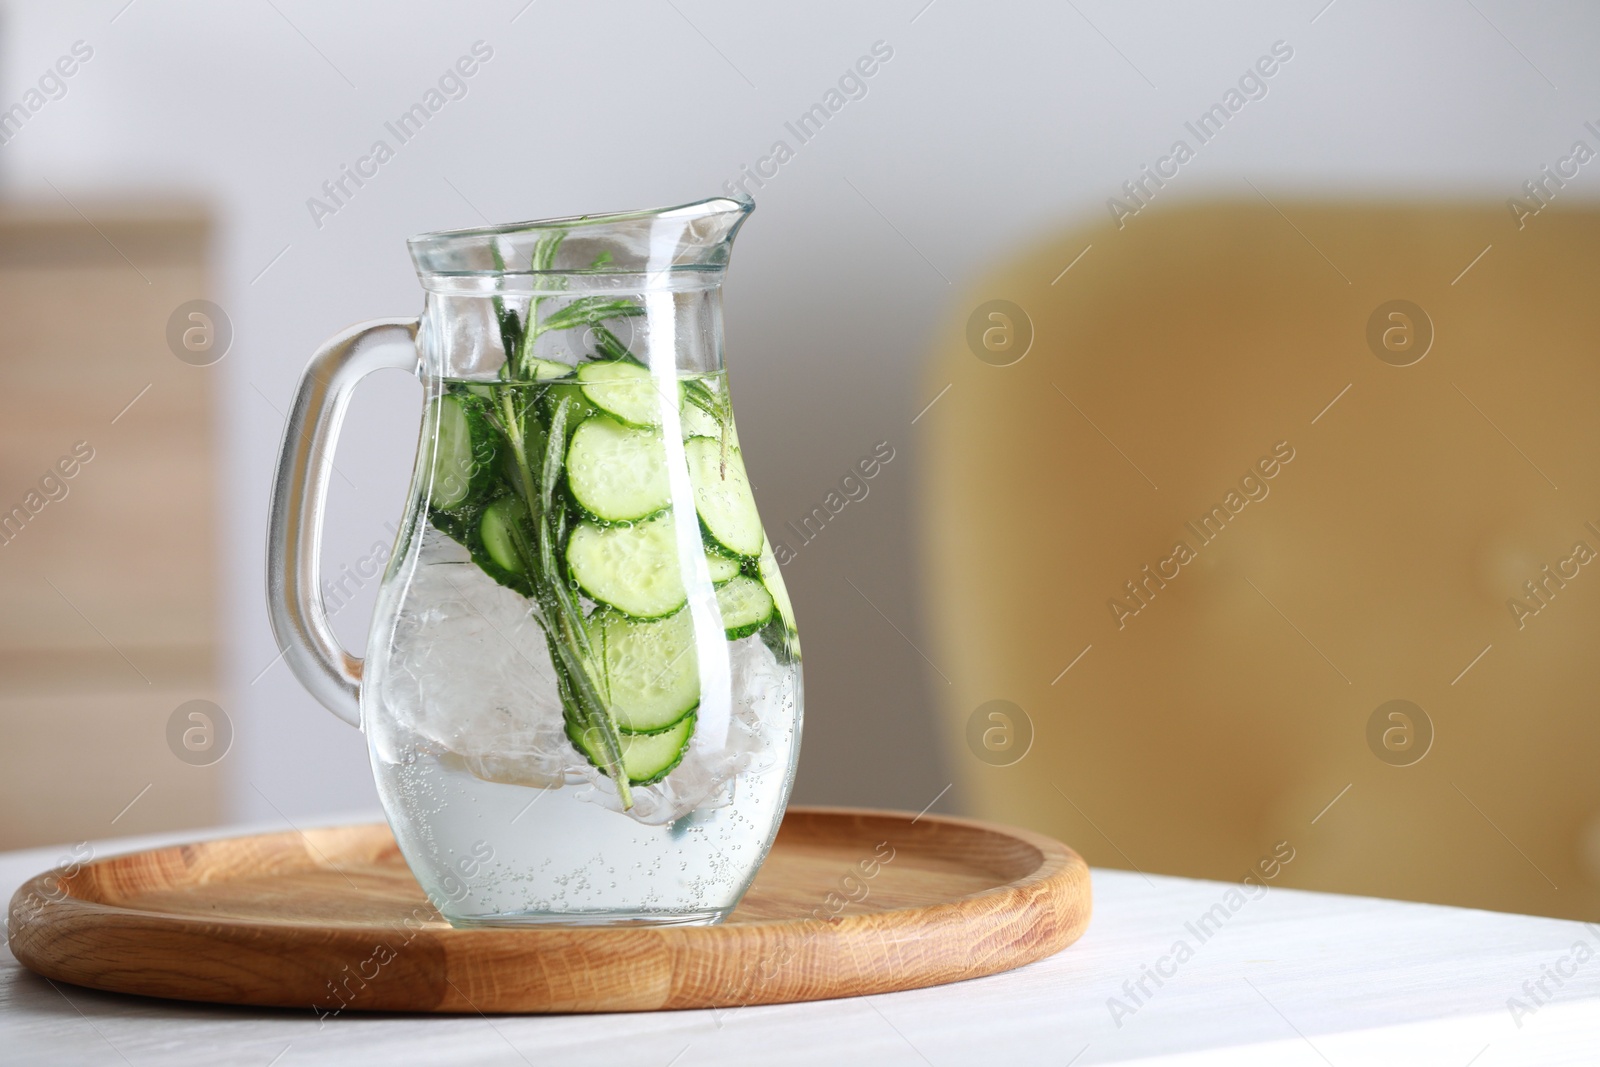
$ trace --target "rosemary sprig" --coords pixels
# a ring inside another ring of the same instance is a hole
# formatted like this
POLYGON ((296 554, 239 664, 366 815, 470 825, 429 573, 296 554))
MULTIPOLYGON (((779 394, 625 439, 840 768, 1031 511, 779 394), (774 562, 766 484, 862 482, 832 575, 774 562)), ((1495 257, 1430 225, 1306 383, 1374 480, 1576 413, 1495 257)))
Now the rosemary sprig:
MULTIPOLYGON (((519 349, 521 334, 521 324, 514 311, 508 309, 502 296, 497 293, 491 300, 501 334, 503 349, 509 359, 519 349)), ((492 240, 490 247, 491 257, 496 268, 502 275, 505 271, 505 261, 497 240, 492 240)))
MULTIPOLYGON (((615 784, 624 810, 633 807, 631 788, 622 761, 621 735, 593 679, 599 673, 580 602, 564 576, 560 553, 568 531, 565 496, 556 491, 563 476, 567 430, 575 402, 566 396, 540 413, 531 370, 535 342, 543 334, 642 313, 642 308, 627 300, 582 296, 542 320, 539 313, 548 294, 532 299, 525 322, 518 323, 514 313, 507 314, 497 298, 496 310, 508 356, 493 400, 509 448, 528 518, 527 530, 515 529, 511 537, 534 601, 533 617, 544 630, 568 723, 589 742, 615 784), (530 425, 543 432, 531 436, 530 425)), ((540 239, 531 255, 531 270, 549 272, 564 234, 558 233, 540 239)))
MULTIPOLYGON (((547 295, 538 295, 531 300, 526 321, 521 327, 515 348, 507 350, 507 364, 515 377, 527 379, 533 347, 539 332, 538 312, 547 295)), ((563 230, 543 236, 537 241, 530 257, 530 270, 541 276, 552 269, 556 254, 565 236, 563 230)), ((565 280, 558 277, 549 280, 548 284, 560 287, 565 280)), ((542 276, 535 279, 535 284, 541 287, 548 283, 542 276)))
MULTIPOLYGON (((584 401, 570 385, 554 386, 538 379, 535 349, 540 336, 585 327, 595 330, 599 358, 633 358, 624 344, 602 323, 645 313, 633 300, 605 295, 582 295, 545 315, 546 302, 560 297, 567 278, 553 270, 565 234, 557 231, 537 240, 529 258, 536 288, 522 316, 498 293, 491 302, 506 357, 497 381, 485 391, 473 387, 473 409, 499 439, 499 453, 506 461, 494 488, 483 490, 493 502, 465 504, 465 510, 431 511, 431 519, 438 528, 467 547, 489 575, 529 600, 528 613, 544 633, 559 692, 568 736, 582 753, 612 778, 624 811, 633 808, 632 788, 623 761, 623 738, 611 713, 603 650, 594 647, 578 593, 568 578, 564 558, 570 523, 568 497, 564 488, 566 447, 584 401), (502 509, 496 523, 507 543, 497 559, 479 543, 484 507, 502 509)), ((495 268, 505 273, 504 251, 497 240, 488 249, 495 268)), ((604 252, 590 265, 596 270, 610 260, 604 252)))

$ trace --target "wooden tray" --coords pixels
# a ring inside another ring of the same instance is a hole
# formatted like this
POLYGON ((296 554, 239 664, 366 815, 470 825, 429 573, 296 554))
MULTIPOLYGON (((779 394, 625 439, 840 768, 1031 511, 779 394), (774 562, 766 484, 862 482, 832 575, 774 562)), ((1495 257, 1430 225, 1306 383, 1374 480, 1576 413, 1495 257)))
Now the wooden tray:
POLYGON ((598 1012, 721 1007, 865 995, 946 983, 1001 972, 1051 955, 1079 938, 1090 916, 1089 869, 1072 849, 1039 834, 969 820, 844 809, 791 808, 751 890, 727 923, 711 927, 611 927, 451 928, 430 908, 384 824, 222 839, 107 858, 67 873, 47 872, 20 886, 11 902, 11 951, 25 966, 47 977, 98 989, 176 999, 315 1009, 320 1014, 357 1010, 437 1012, 598 1012))

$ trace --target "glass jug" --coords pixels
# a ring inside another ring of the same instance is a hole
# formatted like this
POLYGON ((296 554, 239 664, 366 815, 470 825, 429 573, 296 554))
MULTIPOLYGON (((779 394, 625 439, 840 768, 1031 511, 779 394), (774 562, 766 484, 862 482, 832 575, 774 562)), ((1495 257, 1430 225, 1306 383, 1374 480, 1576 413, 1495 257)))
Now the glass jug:
POLYGON ((772 842, 792 784, 801 723, 800 651, 791 606, 745 476, 723 365, 720 288, 734 236, 753 205, 722 198, 666 209, 425 234, 408 242, 427 299, 421 319, 368 322, 330 340, 304 371, 286 430, 271 503, 268 597, 276 637, 297 677, 332 711, 365 731, 379 794, 405 859, 437 910, 455 925, 559 922, 701 924, 720 922, 740 900, 772 842), (420 374, 427 402, 405 518, 382 582, 365 660, 347 654, 332 634, 320 592, 319 547, 325 494, 340 422, 354 384, 371 370, 398 365, 420 374))

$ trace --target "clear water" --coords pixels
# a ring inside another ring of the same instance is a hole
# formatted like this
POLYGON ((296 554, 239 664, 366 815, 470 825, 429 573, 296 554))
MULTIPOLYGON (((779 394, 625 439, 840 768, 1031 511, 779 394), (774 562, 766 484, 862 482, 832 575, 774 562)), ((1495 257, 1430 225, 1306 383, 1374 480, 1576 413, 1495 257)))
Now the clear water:
MULTIPOLYGON (((798 656, 770 631, 729 642, 723 634, 714 591, 703 570, 686 580, 702 686, 696 730, 683 762, 660 783, 633 787, 633 808, 624 812, 615 786, 569 742, 545 633, 531 615, 532 602, 486 575, 463 546, 428 523, 428 455, 425 447, 408 516, 408 536, 382 591, 363 686, 363 718, 379 793, 406 860, 437 908, 455 924, 567 922, 705 923, 719 921, 737 904, 770 846, 792 782, 800 732, 801 684, 798 656)), ((692 501, 675 486, 673 509, 699 537, 692 501)))

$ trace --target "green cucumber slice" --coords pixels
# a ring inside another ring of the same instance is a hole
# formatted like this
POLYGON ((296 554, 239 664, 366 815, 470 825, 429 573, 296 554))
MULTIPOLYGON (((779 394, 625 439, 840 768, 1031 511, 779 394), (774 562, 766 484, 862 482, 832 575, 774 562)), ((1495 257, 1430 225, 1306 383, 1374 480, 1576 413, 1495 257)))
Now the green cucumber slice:
POLYGON ((714 438, 694 437, 684 444, 698 513, 705 530, 722 550, 737 557, 752 558, 760 554, 765 537, 739 450, 714 438))
POLYGON ((558 381, 545 385, 541 400, 544 410, 546 423, 551 419, 563 400, 569 400, 566 423, 569 433, 574 432, 580 422, 600 413, 600 409, 591 402, 576 381, 558 381))
POLYGON ((670 511, 648 521, 627 525, 601 527, 589 522, 580 523, 570 536, 565 557, 571 574, 588 596, 635 619, 653 619, 670 615, 684 605, 687 598, 678 562, 673 519, 670 511))
POLYGON ((630 360, 603 360, 584 363, 577 368, 577 377, 588 400, 622 422, 640 428, 658 427, 661 423, 660 409, 664 399, 648 368, 630 360))
POLYGON ((671 727, 697 707, 700 699, 700 682, 692 616, 688 610, 682 609, 665 619, 637 621, 604 609, 589 619, 590 644, 601 651, 604 686, 610 710, 619 729, 630 734, 657 733, 671 727))
POLYGON ((496 566, 512 574, 522 574, 525 570, 524 562, 516 547, 516 540, 526 537, 525 529, 526 513, 524 501, 514 496, 503 496, 485 508, 479 522, 478 532, 483 551, 496 566))
POLYGON ((548 381, 564 378, 574 373, 575 367, 565 363, 535 357, 531 362, 535 381, 548 381))
POLYGON ((711 581, 715 585, 720 585, 738 576, 741 572, 740 562, 715 552, 706 552, 706 558, 711 581))
POLYGON ((496 438, 489 424, 482 399, 467 392, 450 392, 432 401, 431 423, 433 427, 434 445, 429 476, 429 503, 434 508, 447 511, 463 507, 481 499, 493 484, 496 453, 496 438))
POLYGON ((764 541, 758 567, 762 583, 773 599, 777 613, 782 622, 790 651, 795 659, 799 659, 801 651, 792 603, 786 590, 777 560, 769 542, 764 541))
POLYGON ((671 499, 663 442, 659 433, 628 427, 607 416, 585 419, 571 436, 566 458, 568 485, 578 503, 591 515, 604 522, 627 522, 645 519, 666 509, 671 499))
MULTIPOLYGON (((623 769, 632 785, 639 786, 650 785, 664 778, 679 765, 686 754, 694 731, 696 716, 692 711, 667 730, 652 734, 624 734, 621 739, 623 769)), ((566 727, 568 737, 593 765, 605 772, 597 741, 576 730, 570 720, 566 727)))
POLYGON ((737 640, 757 632, 773 618, 776 610, 775 599, 761 582, 747 576, 740 575, 717 588, 717 601, 727 640, 737 640))

